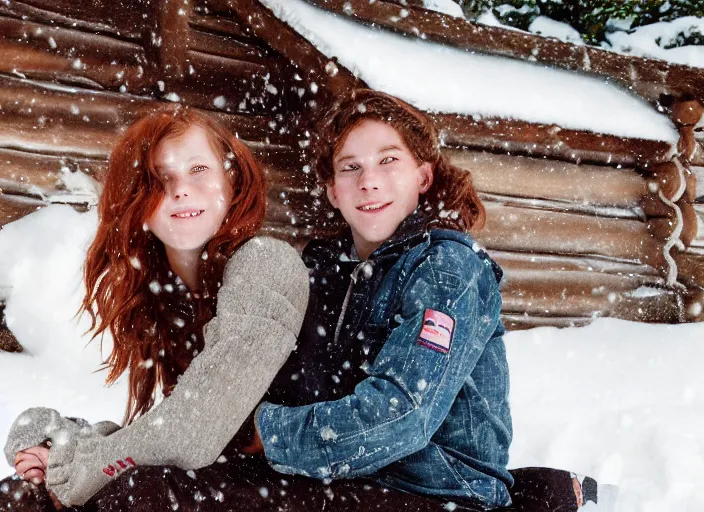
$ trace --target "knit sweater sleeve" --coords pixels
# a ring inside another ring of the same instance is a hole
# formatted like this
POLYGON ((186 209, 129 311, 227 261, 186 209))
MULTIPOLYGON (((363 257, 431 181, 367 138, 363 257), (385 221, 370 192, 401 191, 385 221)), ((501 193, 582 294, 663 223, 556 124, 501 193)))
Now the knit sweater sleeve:
POLYGON ((132 465, 174 465, 184 469, 196 469, 213 463, 264 395, 274 377, 294 348, 306 309, 308 297, 308 273, 295 250, 286 243, 261 236, 251 240, 238 250, 227 265, 222 286, 219 292, 216 318, 207 327, 205 347, 182 376, 170 396, 128 426, 108 436, 71 436, 53 443, 46 478, 47 485, 64 505, 82 505, 122 470, 132 465))

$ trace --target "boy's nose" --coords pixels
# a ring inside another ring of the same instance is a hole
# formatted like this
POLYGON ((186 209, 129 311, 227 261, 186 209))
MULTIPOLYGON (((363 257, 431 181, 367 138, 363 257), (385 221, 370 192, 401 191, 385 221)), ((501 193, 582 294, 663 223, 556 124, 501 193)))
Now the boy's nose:
POLYGON ((365 190, 369 190, 378 189, 378 177, 377 173, 373 170, 369 169, 363 169, 359 177, 359 185, 360 189, 365 190))

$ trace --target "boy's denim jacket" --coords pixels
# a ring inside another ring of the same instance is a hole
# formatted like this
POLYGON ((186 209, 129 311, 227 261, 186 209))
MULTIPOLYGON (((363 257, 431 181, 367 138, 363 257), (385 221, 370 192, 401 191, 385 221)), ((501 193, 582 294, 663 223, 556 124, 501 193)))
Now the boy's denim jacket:
POLYGON ((367 476, 392 487, 423 494, 476 501, 489 507, 509 504, 512 479, 506 468, 512 429, 508 400, 509 376, 500 318, 501 298, 498 286, 503 272, 465 232, 440 229, 428 230, 421 216, 407 217, 392 239, 380 246, 365 262, 350 261, 344 243, 317 250, 329 253, 340 247, 337 256, 340 267, 354 268, 335 335, 335 343, 344 336, 370 359, 362 362, 362 376, 348 395, 294 408, 263 402, 254 416, 267 458, 279 472, 329 479, 367 476), (431 310, 448 316, 455 322, 444 335, 428 344, 425 324, 434 314, 431 310))

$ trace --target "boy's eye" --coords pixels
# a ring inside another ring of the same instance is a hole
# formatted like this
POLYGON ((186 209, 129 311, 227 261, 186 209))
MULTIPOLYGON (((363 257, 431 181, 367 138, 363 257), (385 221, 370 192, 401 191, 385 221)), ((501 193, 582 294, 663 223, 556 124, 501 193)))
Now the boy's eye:
POLYGON ((383 164, 387 164, 397 160, 397 158, 390 156, 388 156, 383 159, 382 159, 380 163, 383 164))
POLYGON ((355 171, 359 169, 359 166, 356 164, 348 164, 338 170, 341 172, 355 171))

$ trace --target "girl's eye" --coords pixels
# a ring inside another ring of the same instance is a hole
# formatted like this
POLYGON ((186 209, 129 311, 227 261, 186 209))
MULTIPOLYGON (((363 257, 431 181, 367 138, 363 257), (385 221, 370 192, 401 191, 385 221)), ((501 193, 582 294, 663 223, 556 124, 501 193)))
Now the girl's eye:
POLYGON ((191 170, 192 173, 198 173, 207 170, 207 167, 203 165, 196 165, 198 166, 194 166, 191 170))
POLYGON ((388 156, 383 159, 382 159, 380 163, 383 164, 387 164, 397 160, 397 158, 390 156, 388 156))
POLYGON ((345 165, 343 168, 339 169, 339 172, 346 172, 355 171, 359 169, 359 166, 356 164, 347 164, 349 165, 345 165))

